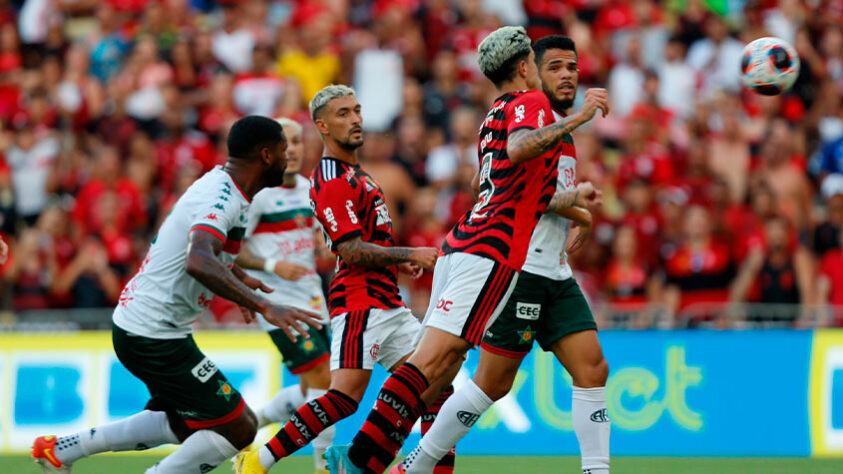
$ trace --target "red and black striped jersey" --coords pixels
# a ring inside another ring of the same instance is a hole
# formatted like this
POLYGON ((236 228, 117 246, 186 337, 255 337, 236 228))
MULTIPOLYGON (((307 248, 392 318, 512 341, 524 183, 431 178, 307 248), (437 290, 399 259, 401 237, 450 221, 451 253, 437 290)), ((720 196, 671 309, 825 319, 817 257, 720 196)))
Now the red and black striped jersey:
MULTIPOLYGON (((341 242, 358 237, 367 242, 386 247, 394 246, 391 221, 381 188, 370 176, 358 166, 324 156, 312 173, 310 196, 313 211, 324 230, 328 244, 334 252, 341 242)), ((336 274, 329 287, 328 303, 331 316, 353 311, 373 308, 386 309, 404 306, 399 294, 397 282, 397 266, 375 267, 351 265, 338 257, 336 274)))
POLYGON ((522 129, 537 129, 554 122, 551 105, 542 91, 520 91, 505 94, 497 99, 487 115, 480 130, 480 141, 477 154, 480 158, 480 182, 478 200, 474 207, 464 215, 449 233, 443 246, 443 254, 459 252, 469 253, 488 258, 520 271, 524 263, 532 233, 538 221, 545 211, 555 191, 558 176, 557 163, 562 142, 554 149, 541 156, 519 164, 511 162, 506 150, 509 134, 522 129))

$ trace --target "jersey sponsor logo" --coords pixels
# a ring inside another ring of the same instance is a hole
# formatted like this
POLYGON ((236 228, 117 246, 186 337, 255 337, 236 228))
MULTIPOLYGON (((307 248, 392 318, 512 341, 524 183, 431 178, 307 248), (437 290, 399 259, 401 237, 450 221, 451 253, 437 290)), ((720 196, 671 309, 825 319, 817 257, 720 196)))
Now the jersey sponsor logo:
POLYGON ((458 411, 457 416, 458 420, 464 425, 470 429, 476 422, 479 419, 480 415, 476 413, 473 413, 465 411, 458 411))
POLYGON ((545 110, 540 110, 538 115, 538 119, 537 122, 538 128, 542 128, 544 125, 545 110))
POLYGON ((338 231, 338 225, 332 209, 329 207, 325 207, 323 213, 330 226, 331 231, 338 231))
POLYGON ((379 349, 380 348, 379 344, 373 344, 373 345, 370 349, 370 355, 373 361, 378 361, 379 349))
POLYGON ((516 305, 516 317, 520 319, 531 320, 538 320, 540 315, 541 309, 541 304, 524 303, 518 302, 516 305))
POLYGON ((515 121, 516 123, 520 123, 524 120, 525 116, 525 107, 523 104, 515 107, 514 112, 515 110, 516 117, 515 121))
POLYGON ((218 370, 218 369, 214 362, 207 357, 206 357, 192 368, 191 372, 199 381, 203 383, 210 379, 218 370))
POLYGON ((436 309, 446 313, 450 311, 452 304, 453 306, 453 301, 446 300, 443 298, 439 298, 441 299, 437 302, 436 309))
POLYGON ((610 421, 608 417, 607 410, 605 407, 592 413, 590 416, 591 421, 599 423, 609 422, 610 421))

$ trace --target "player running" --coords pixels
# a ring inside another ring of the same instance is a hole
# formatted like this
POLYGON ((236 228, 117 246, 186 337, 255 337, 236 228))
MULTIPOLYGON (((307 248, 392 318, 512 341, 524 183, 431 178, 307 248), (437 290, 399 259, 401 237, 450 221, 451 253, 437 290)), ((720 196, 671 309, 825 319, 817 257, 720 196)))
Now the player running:
MULTIPOLYGON (((596 325, 588 305, 573 276, 564 247, 568 241, 571 221, 582 227, 567 249, 576 251, 590 231, 591 215, 587 209, 572 206, 558 215, 549 213, 541 217, 532 236, 526 259, 512 296, 482 341, 478 367, 472 380, 445 403, 434 425, 422 439, 419 446, 399 465, 391 471, 397 474, 432 474, 436 462, 471 429, 459 420, 457 414, 463 412, 475 419, 510 390, 522 360, 532 348, 535 339, 545 351, 552 352, 573 378, 572 414, 574 429, 580 444, 583 471, 592 474, 607 474, 609 470, 609 441, 610 425, 606 410, 605 384, 608 376, 608 368, 597 337, 596 325)), ((555 34, 538 40, 533 46, 544 92, 550 101, 556 120, 562 120, 564 111, 572 106, 578 82, 577 54, 573 40, 555 34)), ((575 189, 576 155, 572 137, 567 133, 563 138, 558 167, 557 191, 575 189)))
POLYGON ((181 443, 180 448, 145 472, 159 474, 206 473, 250 444, 256 433, 256 417, 215 364, 199 350, 192 336, 192 324, 216 294, 240 305, 245 318, 250 322, 258 312, 295 339, 292 327, 304 322, 318 328, 316 316, 288 307, 273 304, 251 290, 273 291, 233 264, 242 243, 251 196, 263 188, 280 185, 284 178, 286 141, 281 125, 265 117, 249 116, 239 120, 232 126, 227 141, 229 156, 227 163, 208 172, 187 189, 163 223, 138 272, 123 290, 113 316, 113 343, 117 357, 126 368, 145 383, 151 396, 145 410, 129 418, 66 436, 41 436, 34 441, 32 456, 49 473, 70 473, 73 462, 93 454, 109 451, 143 450, 164 444, 181 443))
MULTIPOLYGON (((311 116, 324 141, 323 157, 313 172, 310 199, 314 212, 326 234, 330 248, 339 255, 337 273, 330 286, 328 296, 332 330, 331 357, 331 386, 327 393, 301 406, 282 429, 261 449, 237 456, 235 471, 242 474, 265 473, 277 462, 305 446, 326 429, 354 413, 365 392, 375 362, 392 372, 405 361, 413 349, 421 325, 398 296, 397 275, 399 271, 417 279, 424 269, 432 269, 438 256, 438 248, 394 247, 391 221, 381 188, 359 165, 357 151, 363 143, 362 118, 354 90, 343 85, 330 85, 317 93, 310 104, 311 116)), ((432 386, 423 397, 429 403, 438 397, 442 386, 432 386)), ((450 374, 454 374, 459 365, 452 365, 450 374)), ((412 425, 402 428, 408 433, 412 425)))
MULTIPOLYGON (((315 251, 327 252, 319 226, 315 222, 309 202, 310 181, 300 175, 304 151, 301 125, 287 117, 277 120, 282 126, 288 141, 286 172, 281 186, 264 189, 256 195, 249 210, 246 243, 236 261, 249 275, 261 280, 276 291, 266 297, 271 301, 319 314, 325 325, 329 319, 319 275, 315 271, 315 251)), ((281 330, 258 315, 258 321, 282 354, 284 363, 288 370, 299 377, 300 383, 283 389, 266 405, 257 411, 258 428, 274 422, 286 423, 299 406, 326 393, 330 383, 329 359, 330 341, 328 327, 318 330, 303 325, 301 332, 309 331, 310 338, 293 342, 281 330)), ((326 472, 323 454, 332 441, 336 430, 331 427, 313 440, 315 472, 326 472)))
MULTIPOLYGON (((578 203, 584 205, 584 198, 575 190, 555 194, 558 162, 564 136, 593 117, 597 109, 608 110, 605 92, 590 91, 580 112, 546 127, 554 119, 548 98, 538 90, 541 86, 529 37, 523 27, 503 27, 490 34, 478 47, 480 68, 502 94, 490 109, 480 131, 480 180, 478 202, 458 223, 447 237, 442 256, 436 264, 431 301, 424 323, 424 332, 413 356, 387 379, 374 408, 350 446, 332 447, 326 452, 331 473, 383 473, 401 447, 403 426, 414 421, 407 415, 415 413, 422 393, 433 383, 440 383, 453 362, 460 360, 469 348, 478 344, 509 298, 526 257, 529 241, 540 216, 546 212, 557 212, 578 203)), ((491 402, 481 390, 469 383, 475 390, 460 390, 475 403, 491 402)), ((471 425, 477 418, 463 416, 463 423, 471 425)))

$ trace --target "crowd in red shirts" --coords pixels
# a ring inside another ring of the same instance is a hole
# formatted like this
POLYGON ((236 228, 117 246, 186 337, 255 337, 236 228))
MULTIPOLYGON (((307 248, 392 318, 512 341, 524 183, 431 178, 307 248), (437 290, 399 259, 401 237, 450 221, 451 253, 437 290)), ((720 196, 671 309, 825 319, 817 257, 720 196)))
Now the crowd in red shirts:
MULTIPOLYGON (((496 91, 476 66, 476 45, 501 24, 524 24, 533 40, 549 34, 566 34, 575 40, 579 53, 580 95, 589 87, 607 87, 613 114, 575 133, 579 180, 590 180, 606 193, 588 245, 570 259, 594 307, 637 315, 654 306, 678 324, 705 321, 726 302, 783 304, 773 317, 792 322, 826 304, 843 305, 843 100, 843 3, 839 0, 695 0, 661 2, 650 0, 158 0, 10 0, 0 9, 0 234, 10 245, 10 260, 0 268, 0 310, 111 306, 170 208, 190 182, 225 159, 225 135, 230 123, 247 113, 291 117, 305 125, 306 174, 320 157, 321 144, 307 114, 307 104, 317 90, 333 82, 353 85, 363 106, 367 142, 361 153, 364 166, 384 188, 400 244, 438 245, 452 224, 473 202, 470 184, 477 166, 477 128, 496 91), (743 44, 762 36, 777 36, 792 43, 801 57, 801 72, 794 88, 782 96, 764 97, 742 90, 738 71, 743 44)), ((430 277, 403 285, 414 311, 424 312, 430 277)), ((744 310, 743 319, 765 319, 765 311, 744 310)))

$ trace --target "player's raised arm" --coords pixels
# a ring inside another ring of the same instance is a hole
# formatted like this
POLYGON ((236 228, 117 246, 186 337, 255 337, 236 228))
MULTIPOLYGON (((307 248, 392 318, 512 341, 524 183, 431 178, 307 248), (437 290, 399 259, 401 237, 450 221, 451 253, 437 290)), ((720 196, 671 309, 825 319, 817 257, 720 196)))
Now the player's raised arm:
POLYGON ((398 265, 404 263, 414 263, 425 269, 432 270, 438 257, 439 249, 430 247, 413 248, 409 247, 386 247, 362 241, 359 236, 342 242, 335 247, 343 260, 352 265, 373 266, 383 266, 398 265))
POLYGON ((507 148, 507 153, 511 161, 517 163, 538 157, 557 146, 564 136, 570 133, 578 127, 592 119, 599 108, 604 118, 609 112, 608 94, 605 89, 593 88, 586 91, 585 99, 579 111, 550 125, 530 130, 526 128, 514 130, 508 137, 507 148))

